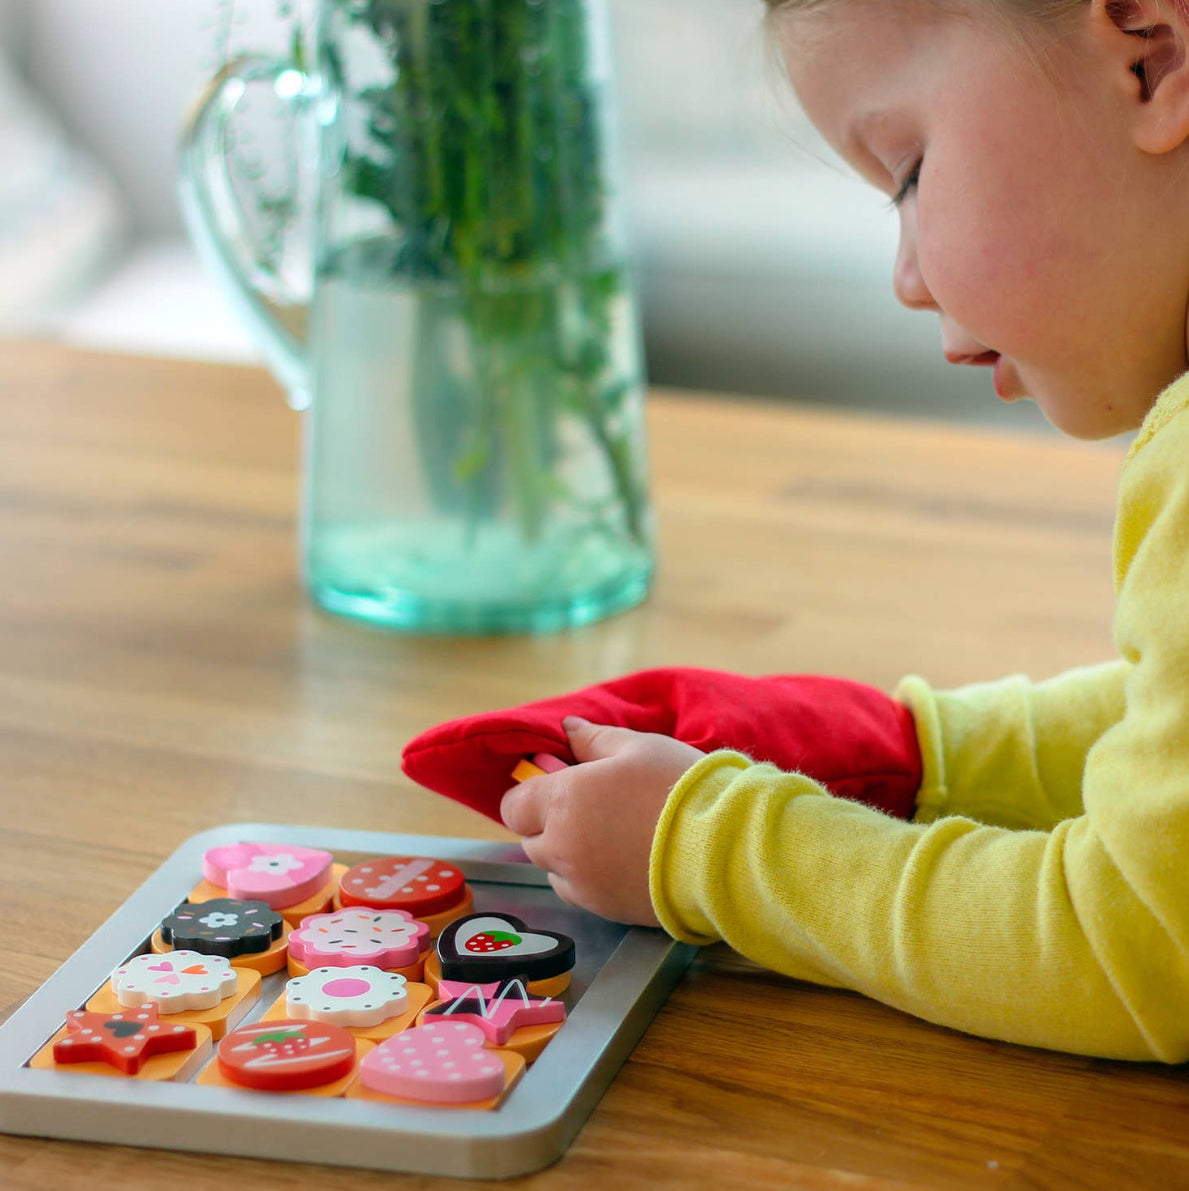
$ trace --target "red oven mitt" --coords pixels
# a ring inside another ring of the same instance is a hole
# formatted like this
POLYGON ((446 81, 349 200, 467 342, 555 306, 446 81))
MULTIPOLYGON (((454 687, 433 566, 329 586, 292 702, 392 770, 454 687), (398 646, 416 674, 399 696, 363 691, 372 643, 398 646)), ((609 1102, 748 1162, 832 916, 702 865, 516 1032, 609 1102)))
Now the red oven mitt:
POLYGON ((500 798, 513 784, 510 774, 520 759, 544 752, 571 764, 575 762, 561 720, 572 713, 593 722, 671 736, 707 752, 724 747, 814 778, 835 795, 864 803, 905 820, 912 815, 923 769, 911 711, 874 687, 844 679, 806 675, 751 678, 725 672, 691 668, 664 668, 638 672, 568 694, 517 707, 476 715, 438 725, 409 741, 402 754, 402 769, 412 780, 499 821, 500 798))

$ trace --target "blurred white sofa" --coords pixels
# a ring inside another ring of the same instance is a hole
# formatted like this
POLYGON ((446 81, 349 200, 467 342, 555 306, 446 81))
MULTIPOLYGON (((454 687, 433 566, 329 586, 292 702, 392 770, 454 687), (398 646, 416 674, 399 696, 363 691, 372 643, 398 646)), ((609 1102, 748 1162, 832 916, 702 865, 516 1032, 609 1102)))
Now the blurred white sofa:
MULTIPOLYGON (((627 223, 638 270, 650 376, 661 383, 1046 428, 1030 403, 1006 407, 995 400, 984 371, 944 365, 935 319, 901 310, 889 289, 897 227, 886 203, 833 161, 800 113, 763 38, 760 0, 610 0, 617 76, 618 121, 627 223)), ((101 284, 87 289, 53 327, 67 341, 120 349, 232 360, 257 359, 256 351, 185 241, 174 194, 176 132, 187 105, 216 64, 216 24, 227 0, 103 0, 0 0, 8 15, 0 36, 72 144, 85 149, 115 181, 123 200, 124 250, 101 284)), ((277 33, 275 0, 240 0, 232 39, 242 49, 268 43, 277 33)))

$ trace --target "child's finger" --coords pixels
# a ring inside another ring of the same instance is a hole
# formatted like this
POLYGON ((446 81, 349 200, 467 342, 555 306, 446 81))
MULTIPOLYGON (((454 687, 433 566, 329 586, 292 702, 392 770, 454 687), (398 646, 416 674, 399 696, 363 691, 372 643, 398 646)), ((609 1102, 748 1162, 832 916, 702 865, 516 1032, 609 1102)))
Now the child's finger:
POLYGON ((502 798, 499 809, 501 819, 508 829, 521 836, 536 836, 544 829, 547 801, 545 795, 546 779, 531 778, 508 790, 502 798))
POLYGON ((532 864, 546 872, 552 884, 554 879, 553 864, 554 857, 546 842, 546 838, 542 832, 521 838, 521 848, 532 864))
POLYGON ((596 724, 576 716, 566 716, 562 723, 577 761, 586 762, 608 758, 616 755, 639 734, 629 729, 615 726, 596 724))
POLYGON ((567 878, 560 876, 550 870, 547 874, 549 882, 557 896, 564 902, 571 905, 578 905, 579 901, 567 878))

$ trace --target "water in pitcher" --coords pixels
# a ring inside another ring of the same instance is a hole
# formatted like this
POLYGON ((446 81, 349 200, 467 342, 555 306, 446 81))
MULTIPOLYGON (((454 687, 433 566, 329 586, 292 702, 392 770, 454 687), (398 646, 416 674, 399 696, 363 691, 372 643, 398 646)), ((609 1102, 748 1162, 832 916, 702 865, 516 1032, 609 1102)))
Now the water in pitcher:
POLYGON ((643 446, 639 349, 622 267, 534 279, 477 292, 450 281, 413 282, 389 271, 373 277, 356 267, 320 277, 314 312, 315 399, 307 417, 304 519, 306 578, 314 598, 325 607, 392 627, 453 632, 543 631, 594 620, 644 599, 652 571, 651 531, 643 446))

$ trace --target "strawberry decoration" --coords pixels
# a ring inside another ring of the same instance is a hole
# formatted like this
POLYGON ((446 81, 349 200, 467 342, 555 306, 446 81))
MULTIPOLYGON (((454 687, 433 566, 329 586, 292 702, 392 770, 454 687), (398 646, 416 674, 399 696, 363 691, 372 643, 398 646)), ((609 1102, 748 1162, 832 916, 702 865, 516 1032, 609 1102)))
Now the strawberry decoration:
POLYGON ((508 949, 522 942, 521 937, 509 931, 503 931, 494 929, 481 932, 466 940, 464 946, 466 951, 477 954, 487 954, 508 949))

